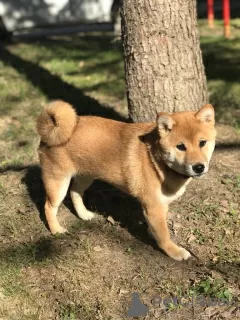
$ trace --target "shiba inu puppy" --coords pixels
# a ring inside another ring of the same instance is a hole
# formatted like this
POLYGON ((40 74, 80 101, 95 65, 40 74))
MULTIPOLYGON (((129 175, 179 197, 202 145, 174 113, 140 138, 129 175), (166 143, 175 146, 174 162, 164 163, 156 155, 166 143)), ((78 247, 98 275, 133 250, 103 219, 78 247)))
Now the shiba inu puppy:
POLYGON ((141 203, 149 229, 160 247, 171 257, 176 260, 185 260, 191 256, 189 252, 183 248, 178 246, 171 240, 167 224, 168 205, 183 194, 187 185, 193 177, 200 176, 206 173, 209 168, 209 163, 215 146, 214 109, 209 103, 196 112, 159 113, 155 123, 140 123, 132 124, 91 116, 77 116, 72 106, 62 101, 56 101, 49 104, 38 118, 37 123, 37 129, 41 139, 39 154, 43 180, 46 192, 45 214, 51 233, 62 233, 66 231, 59 223, 57 217, 57 211, 67 192, 71 179, 73 179, 70 193, 74 206, 79 217, 85 220, 91 220, 95 214, 87 210, 82 199, 84 191, 88 188, 95 179, 103 180, 115 186, 137 198, 141 203))

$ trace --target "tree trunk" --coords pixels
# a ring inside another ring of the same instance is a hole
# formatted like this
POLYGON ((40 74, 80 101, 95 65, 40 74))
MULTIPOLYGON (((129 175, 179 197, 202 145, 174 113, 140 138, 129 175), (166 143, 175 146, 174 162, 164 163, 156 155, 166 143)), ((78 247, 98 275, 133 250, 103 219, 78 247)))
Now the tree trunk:
POLYGON ((195 110, 207 102, 207 88, 199 41, 196 12, 196 0, 124 0, 122 10, 122 33, 124 53, 127 93, 129 108, 129 115, 134 122, 155 121, 157 112, 163 111, 172 113, 178 111, 191 110, 195 110))

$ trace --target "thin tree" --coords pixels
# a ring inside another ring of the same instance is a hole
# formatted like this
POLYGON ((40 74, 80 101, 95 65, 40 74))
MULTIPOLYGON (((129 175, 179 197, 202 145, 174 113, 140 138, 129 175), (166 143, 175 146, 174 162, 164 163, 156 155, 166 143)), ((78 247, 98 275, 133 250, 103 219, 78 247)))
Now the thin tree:
POLYGON ((134 122, 155 121, 156 117, 156 111, 173 112, 187 110, 195 110, 207 102, 207 89, 206 80, 200 47, 196 11, 196 0, 124 0, 121 13, 122 17, 122 34, 124 53, 127 93, 129 108, 129 114, 134 122))

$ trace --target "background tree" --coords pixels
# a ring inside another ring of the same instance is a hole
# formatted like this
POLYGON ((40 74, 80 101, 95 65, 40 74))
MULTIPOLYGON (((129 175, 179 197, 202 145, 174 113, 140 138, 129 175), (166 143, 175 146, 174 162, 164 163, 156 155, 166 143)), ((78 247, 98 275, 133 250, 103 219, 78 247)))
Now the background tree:
POLYGON ((122 8, 122 33, 124 53, 127 93, 129 108, 129 114, 134 122, 151 121, 155 120, 156 116, 156 110, 169 112, 182 111, 187 109, 195 110, 207 102, 207 88, 205 75, 199 41, 196 11, 196 0, 124 0, 122 8))

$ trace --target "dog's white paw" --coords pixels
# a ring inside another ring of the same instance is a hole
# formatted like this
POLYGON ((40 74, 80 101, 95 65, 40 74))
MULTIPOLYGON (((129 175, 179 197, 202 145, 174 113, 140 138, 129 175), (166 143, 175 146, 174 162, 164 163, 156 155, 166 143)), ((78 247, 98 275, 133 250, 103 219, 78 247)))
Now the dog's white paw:
POLYGON ((55 230, 51 230, 51 233, 54 235, 68 233, 68 230, 65 228, 61 226, 58 226, 60 227, 53 229, 55 230))
POLYGON ((173 255, 173 259, 177 260, 178 261, 186 260, 190 258, 191 256, 190 252, 183 248, 179 248, 179 249, 178 253, 174 256, 173 255))
POLYGON ((170 240, 170 241, 165 243, 164 245, 160 246, 167 254, 170 257, 177 261, 187 260, 187 259, 191 257, 190 251, 189 253, 186 249, 185 249, 176 245, 175 243, 170 240))
POLYGON ((95 217, 96 217, 95 213, 91 212, 92 211, 84 210, 86 211, 82 211, 80 215, 79 213, 78 216, 83 220, 90 220, 94 218, 95 217))

